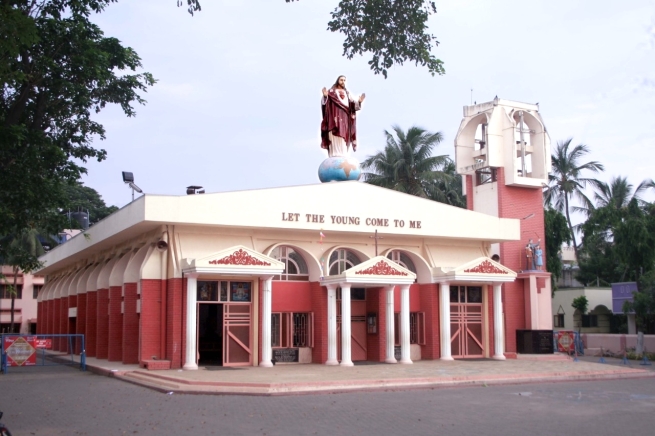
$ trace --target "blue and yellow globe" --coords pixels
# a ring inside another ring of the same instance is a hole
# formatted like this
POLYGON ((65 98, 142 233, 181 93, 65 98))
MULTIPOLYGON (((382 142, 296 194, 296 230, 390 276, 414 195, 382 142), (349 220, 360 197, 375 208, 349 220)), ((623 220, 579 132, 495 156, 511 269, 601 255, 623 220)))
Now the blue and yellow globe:
POLYGON ((319 167, 318 172, 319 179, 322 183, 337 181, 357 181, 361 176, 361 171, 359 163, 356 159, 346 156, 341 156, 337 157, 331 157, 324 160, 319 167))

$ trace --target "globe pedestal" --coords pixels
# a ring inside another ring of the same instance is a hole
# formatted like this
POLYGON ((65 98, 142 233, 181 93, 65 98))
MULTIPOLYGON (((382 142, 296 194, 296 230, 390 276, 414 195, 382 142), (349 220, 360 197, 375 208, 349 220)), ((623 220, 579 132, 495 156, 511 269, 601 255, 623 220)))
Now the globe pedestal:
POLYGON ((338 156, 336 157, 331 157, 324 160, 319 167, 318 172, 319 180, 324 183, 328 182, 343 181, 357 181, 361 176, 361 171, 359 163, 356 159, 348 156, 338 156))

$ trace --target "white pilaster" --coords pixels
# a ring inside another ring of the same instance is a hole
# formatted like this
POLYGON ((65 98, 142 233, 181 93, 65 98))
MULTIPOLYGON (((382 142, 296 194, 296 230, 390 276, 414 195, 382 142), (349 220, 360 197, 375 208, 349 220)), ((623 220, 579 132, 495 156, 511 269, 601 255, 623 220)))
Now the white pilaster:
POLYGON ((505 360, 504 351, 504 335, 502 313, 502 304, 501 285, 496 283, 493 287, 493 304, 494 312, 493 310, 494 322, 494 352, 493 359, 498 360, 505 360))
POLYGON ((410 358, 410 313, 409 304, 410 306, 409 297, 409 285, 401 285, 401 301, 400 324, 401 359, 399 363, 407 364, 411 364, 413 363, 410 358))
POLYGON ((395 342, 394 319, 394 286, 389 286, 385 288, 386 294, 386 310, 385 314, 386 322, 386 356, 385 363, 397 363, 395 356, 395 342))
POLYGON ((450 323, 451 319, 450 310, 450 288, 449 283, 440 283, 440 324, 441 360, 453 360, 451 353, 451 334, 450 323))
POLYGON ((272 303, 272 275, 271 277, 267 277, 263 280, 262 299, 262 354, 259 366, 264 367, 272 367, 272 356, 271 333, 272 303))
POLYGON ((343 366, 352 366, 354 365, 351 359, 351 301, 350 284, 342 284, 341 289, 341 295, 342 307, 341 316, 342 350, 341 357, 342 357, 340 365, 343 366))
POLYGON ((337 285, 327 285, 327 297, 328 299, 327 304, 328 324, 327 328, 328 350, 326 365, 338 365, 339 363, 337 359, 337 314, 336 291, 337 285))
POLYGON ((198 366, 196 361, 197 351, 197 311, 196 307, 197 299, 197 274, 192 274, 187 276, 187 284, 186 331, 186 343, 185 362, 183 366, 183 370, 197 370, 198 366))

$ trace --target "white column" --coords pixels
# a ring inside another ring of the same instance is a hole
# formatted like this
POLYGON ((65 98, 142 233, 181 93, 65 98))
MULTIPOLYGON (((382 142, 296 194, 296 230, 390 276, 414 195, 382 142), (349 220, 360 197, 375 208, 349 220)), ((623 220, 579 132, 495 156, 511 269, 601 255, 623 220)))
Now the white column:
POLYGON ((197 353, 197 311, 196 307, 197 299, 197 274, 187 275, 187 295, 186 320, 186 345, 185 362, 183 366, 183 370, 197 370, 198 366, 196 361, 197 353))
POLYGON ((341 342, 342 346, 341 361, 340 366, 353 366, 353 363, 351 359, 351 304, 350 285, 346 284, 341 286, 341 299, 342 303, 341 320, 341 330, 342 338, 341 342))
POLYGON ((263 281, 262 298, 262 354, 259 366, 264 367, 272 367, 271 327, 272 309, 272 276, 270 277, 265 277, 263 281))
POLYGON ((494 284, 493 289, 493 300, 494 334, 494 352, 493 359, 498 360, 505 360, 504 351, 504 335, 502 313, 502 303, 501 284, 494 284))
POLYGON ((385 314, 386 322, 386 356, 385 363, 397 363, 395 356, 395 342, 394 319, 394 286, 389 286, 385 288, 386 294, 386 310, 385 314))
POLYGON ((411 364, 413 363, 410 358, 410 313, 409 304, 410 306, 409 297, 409 285, 401 285, 401 301, 400 324, 401 357, 400 363, 407 364, 411 364))
POLYGON ((451 349, 450 308, 450 290, 449 283, 440 283, 440 331, 441 353, 441 360, 453 360, 451 353, 451 349))
POLYGON ((338 365, 339 363, 337 359, 337 314, 336 291, 337 285, 327 285, 327 310, 328 324, 327 328, 328 350, 326 365, 338 365))

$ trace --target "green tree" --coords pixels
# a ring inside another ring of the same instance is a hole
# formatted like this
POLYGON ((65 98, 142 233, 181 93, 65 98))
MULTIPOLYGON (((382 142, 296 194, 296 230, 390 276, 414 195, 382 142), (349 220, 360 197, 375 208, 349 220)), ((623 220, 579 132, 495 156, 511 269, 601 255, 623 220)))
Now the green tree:
POLYGON ((89 211, 89 224, 91 225, 103 219, 119 209, 115 206, 107 206, 99 193, 94 189, 83 185, 82 181, 65 187, 67 199, 68 200, 64 210, 68 212, 89 211))
POLYGON ((361 165, 365 171, 363 175, 365 182, 390 189, 425 198, 437 198, 435 191, 440 182, 452 178, 442 170, 451 162, 448 156, 432 156, 433 148, 443 140, 442 132, 433 133, 416 126, 410 127, 405 133, 399 126, 393 126, 393 134, 385 130, 386 144, 384 150, 364 160, 361 165))
POLYGON ((455 162, 450 159, 445 163, 442 168, 440 177, 435 180, 428 185, 429 198, 435 201, 462 208, 467 208, 466 197, 463 193, 462 188, 462 176, 456 173, 456 169, 455 162))
POLYGON ((581 320, 579 326, 579 330, 582 326, 582 317, 586 314, 588 307, 588 300, 586 296, 583 295, 574 299, 573 298, 572 304, 571 306, 575 309, 579 311, 581 316, 581 320))
POLYGON ((630 280, 635 281, 643 274, 655 268, 655 221, 653 205, 640 199, 639 194, 648 188, 652 188, 653 184, 652 180, 645 180, 633 191, 632 185, 623 177, 616 177, 608 184, 602 183, 596 196, 596 206, 586 210, 588 217, 582 228, 584 236, 581 252, 579 278, 582 282, 588 283, 593 281, 607 283, 630 280))
MULTIPOLYGON (((103 11, 113 0, 5 0, 0 3, 0 79, 3 85, 0 100, 0 235, 17 234, 33 228, 46 228, 49 233, 56 233, 63 224, 59 210, 66 202, 65 185, 77 181, 86 170, 82 165, 89 159, 104 160, 105 150, 93 148, 93 138, 105 139, 105 129, 91 116, 111 104, 119 105, 127 116, 136 115, 132 104, 145 102, 139 94, 155 83, 150 73, 135 73, 141 66, 141 60, 133 49, 122 46, 116 38, 105 37, 101 29, 90 21, 90 16, 103 11)), ((6 254, 4 245, 0 250, 0 257, 6 254)))
POLYGON ((655 271, 651 271, 642 276, 638 282, 638 292, 633 293, 633 301, 625 301, 623 307, 623 312, 626 313, 634 312, 638 329, 638 331, 642 331, 647 334, 655 333, 655 271))
POLYGON ((570 217, 571 206, 570 201, 574 198, 578 199, 586 209, 593 206, 590 200, 583 191, 587 184, 600 187, 601 182, 595 179, 582 177, 583 171, 597 172, 605 170, 603 165, 595 161, 580 163, 581 159, 589 152, 589 148, 585 145, 580 144, 571 148, 572 137, 565 141, 558 142, 555 153, 552 157, 552 172, 549 176, 549 186, 544 189, 544 201, 559 211, 565 214, 568 226, 571 233, 576 259, 580 259, 573 226, 570 217))
MULTIPOLYGON (((17 278, 20 270, 26 275, 41 267, 41 263, 37 259, 40 255, 44 254, 44 250, 39 239, 39 232, 35 229, 27 229, 18 234, 8 235, 0 239, 0 247, 6 247, 5 254, 2 259, 2 263, 12 267, 13 277, 13 284, 9 285, 11 298, 10 332, 14 333, 14 317, 15 301, 17 294, 17 278)), ((2 279, 7 283, 6 277, 2 276, 2 279)))
MULTIPOLYGON (((341 0, 331 15, 331 19, 328 23, 328 31, 344 33, 343 54, 348 59, 368 53, 372 56, 368 63, 375 74, 381 74, 386 78, 388 74, 388 69, 395 64, 401 65, 405 62, 412 62, 427 68, 432 75, 445 73, 443 62, 431 54, 431 49, 439 44, 435 36, 427 33, 427 21, 429 16, 437 12, 435 2, 423 0, 341 0)), ((199 0, 187 0, 186 5, 190 15, 201 9, 199 0)), ((186 3, 182 0, 177 0, 178 7, 186 3)), ((296 0, 285 0, 288 4, 296 0)))
POLYGON ((546 261, 547 269, 551 274, 552 287, 553 291, 557 290, 556 284, 562 273, 562 261, 560 255, 562 244, 571 242, 571 234, 566 219, 561 213, 554 209, 550 208, 545 208, 545 231, 546 253, 546 261))

